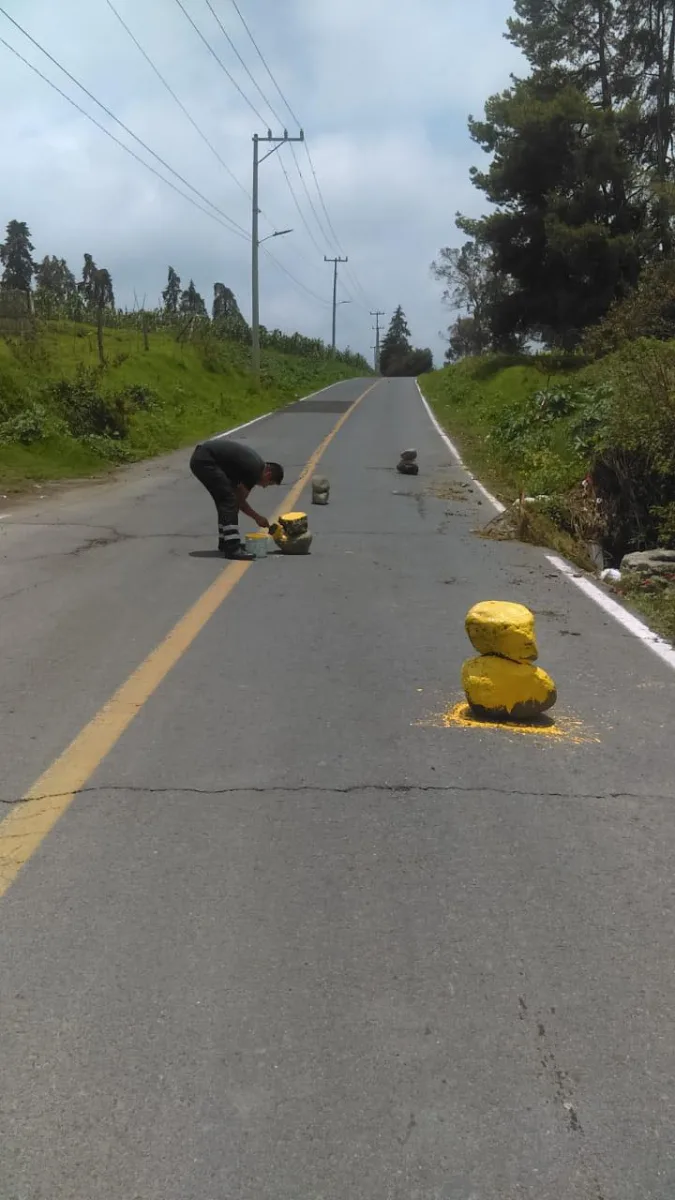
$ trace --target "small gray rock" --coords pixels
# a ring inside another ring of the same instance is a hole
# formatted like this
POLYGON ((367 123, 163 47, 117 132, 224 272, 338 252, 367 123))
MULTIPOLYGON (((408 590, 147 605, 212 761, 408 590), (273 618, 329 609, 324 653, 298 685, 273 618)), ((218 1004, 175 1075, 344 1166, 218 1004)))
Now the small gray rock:
POLYGON ((621 564, 621 570, 634 572, 639 574, 658 575, 675 575, 675 550, 660 549, 631 553, 623 557, 621 564))
POLYGON ((327 478, 317 476, 312 479, 312 503, 316 505, 327 505, 329 500, 330 485, 327 478))
POLYGON ((417 457, 417 449, 409 449, 403 451, 400 456, 402 461, 407 462, 414 462, 417 457))
POLYGON ((404 475, 416 476, 419 471, 419 467, 417 463, 412 461, 402 459, 397 465, 397 471, 404 475))

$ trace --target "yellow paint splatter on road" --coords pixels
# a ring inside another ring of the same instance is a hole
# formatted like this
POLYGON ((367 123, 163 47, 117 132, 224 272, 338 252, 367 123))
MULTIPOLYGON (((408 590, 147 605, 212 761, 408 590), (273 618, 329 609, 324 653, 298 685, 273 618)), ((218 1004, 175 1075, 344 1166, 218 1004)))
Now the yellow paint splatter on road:
POLYGON ((529 723, 522 723, 481 720, 475 716, 467 703, 463 699, 446 710, 413 724, 429 728, 450 728, 471 729, 492 732, 499 731, 514 735, 529 736, 566 742, 577 745, 600 742, 600 738, 589 731, 583 721, 569 714, 564 714, 553 719, 543 716, 539 720, 529 723))

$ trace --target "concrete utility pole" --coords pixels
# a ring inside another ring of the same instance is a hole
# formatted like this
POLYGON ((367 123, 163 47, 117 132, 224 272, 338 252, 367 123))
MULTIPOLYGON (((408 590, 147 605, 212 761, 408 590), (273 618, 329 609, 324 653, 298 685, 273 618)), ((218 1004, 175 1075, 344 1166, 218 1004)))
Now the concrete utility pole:
POLYGON ((374 367, 376 372, 379 371, 380 345, 380 334, 379 317, 385 314, 383 310, 378 310, 374 312, 370 312, 370 315, 376 317, 376 325, 375 329, 376 335, 376 340, 375 347, 373 347, 375 354, 374 367))
POLYGON ((259 239, 259 165, 285 143, 304 142, 304 133, 301 129, 299 137, 290 137, 286 129, 282 136, 274 136, 269 128, 267 134, 261 138, 257 133, 253 137, 252 221, 252 367, 255 377, 259 378, 260 366, 259 274, 259 247, 263 241, 292 232, 292 230, 276 231, 267 238, 259 239), (272 144, 272 148, 260 159, 259 152, 260 142, 272 144))
POLYGON ((337 297, 337 271, 338 263, 348 263, 348 257, 343 258, 339 257, 331 258, 324 255, 324 261, 333 263, 334 267, 333 282, 332 324, 332 350, 335 351, 336 347, 336 319, 337 297))

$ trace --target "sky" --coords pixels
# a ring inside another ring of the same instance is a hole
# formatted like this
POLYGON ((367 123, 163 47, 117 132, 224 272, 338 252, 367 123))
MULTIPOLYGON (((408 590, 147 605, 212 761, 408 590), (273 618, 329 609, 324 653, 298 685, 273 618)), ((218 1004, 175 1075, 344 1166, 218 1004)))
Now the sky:
POLYGON ((487 96, 508 86, 510 72, 523 73, 520 57, 503 37, 511 0, 328 0, 141 0, 0 0, 0 6, 150 149, 143 148, 0 13, 0 36, 127 146, 187 195, 185 199, 133 158, 0 44, 0 141, 3 151, 0 230, 13 218, 29 223, 37 260, 50 253, 65 258, 78 278, 85 251, 112 273, 118 305, 158 305, 170 263, 186 285, 191 277, 210 307, 216 280, 230 287, 249 320, 252 135, 304 128, 306 145, 284 146, 260 167, 260 237, 291 227, 292 233, 267 241, 261 250, 260 306, 263 325, 331 340, 332 267, 323 256, 349 256, 338 279, 337 345, 372 356, 374 309, 384 310, 383 327, 398 304, 405 309, 414 345, 430 346, 440 364, 451 317, 429 266, 442 246, 462 243, 453 219, 457 211, 479 216, 486 204, 468 177, 471 165, 485 166, 485 156, 467 135, 467 115, 480 115, 487 96), (112 11, 111 3, 192 118, 193 126, 112 11), (247 24, 276 82, 272 82, 238 14, 247 24), (153 151, 186 182, 171 174, 149 151, 153 151), (215 12, 237 52, 218 27, 215 12))

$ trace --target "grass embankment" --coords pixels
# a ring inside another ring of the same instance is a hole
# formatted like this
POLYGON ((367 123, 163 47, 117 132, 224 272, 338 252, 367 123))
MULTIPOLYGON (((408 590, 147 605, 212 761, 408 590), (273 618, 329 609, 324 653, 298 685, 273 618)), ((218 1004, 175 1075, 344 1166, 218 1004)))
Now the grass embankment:
POLYGON ((276 408, 331 383, 362 373, 344 362, 263 350, 260 387, 256 386, 249 370, 250 350, 244 345, 212 338, 184 345, 168 332, 151 332, 147 351, 141 333, 132 329, 105 330, 106 368, 99 368, 95 329, 62 323, 44 327, 34 340, 0 340, 0 493, 21 491, 34 482, 90 476, 129 462, 171 451, 276 408))
MULTIPOLYGON (((421 377, 419 381, 439 420, 459 446, 466 463, 507 503, 520 495, 548 497, 528 517, 524 534, 526 540, 555 548, 581 565, 588 565, 586 543, 601 540, 613 565, 629 550, 675 545, 675 344, 642 340, 598 361, 547 356, 491 357, 469 359, 421 377), (591 473, 602 503, 584 490, 583 480, 591 473)), ((675 640, 675 587, 625 577, 617 590, 664 636, 675 640)))

